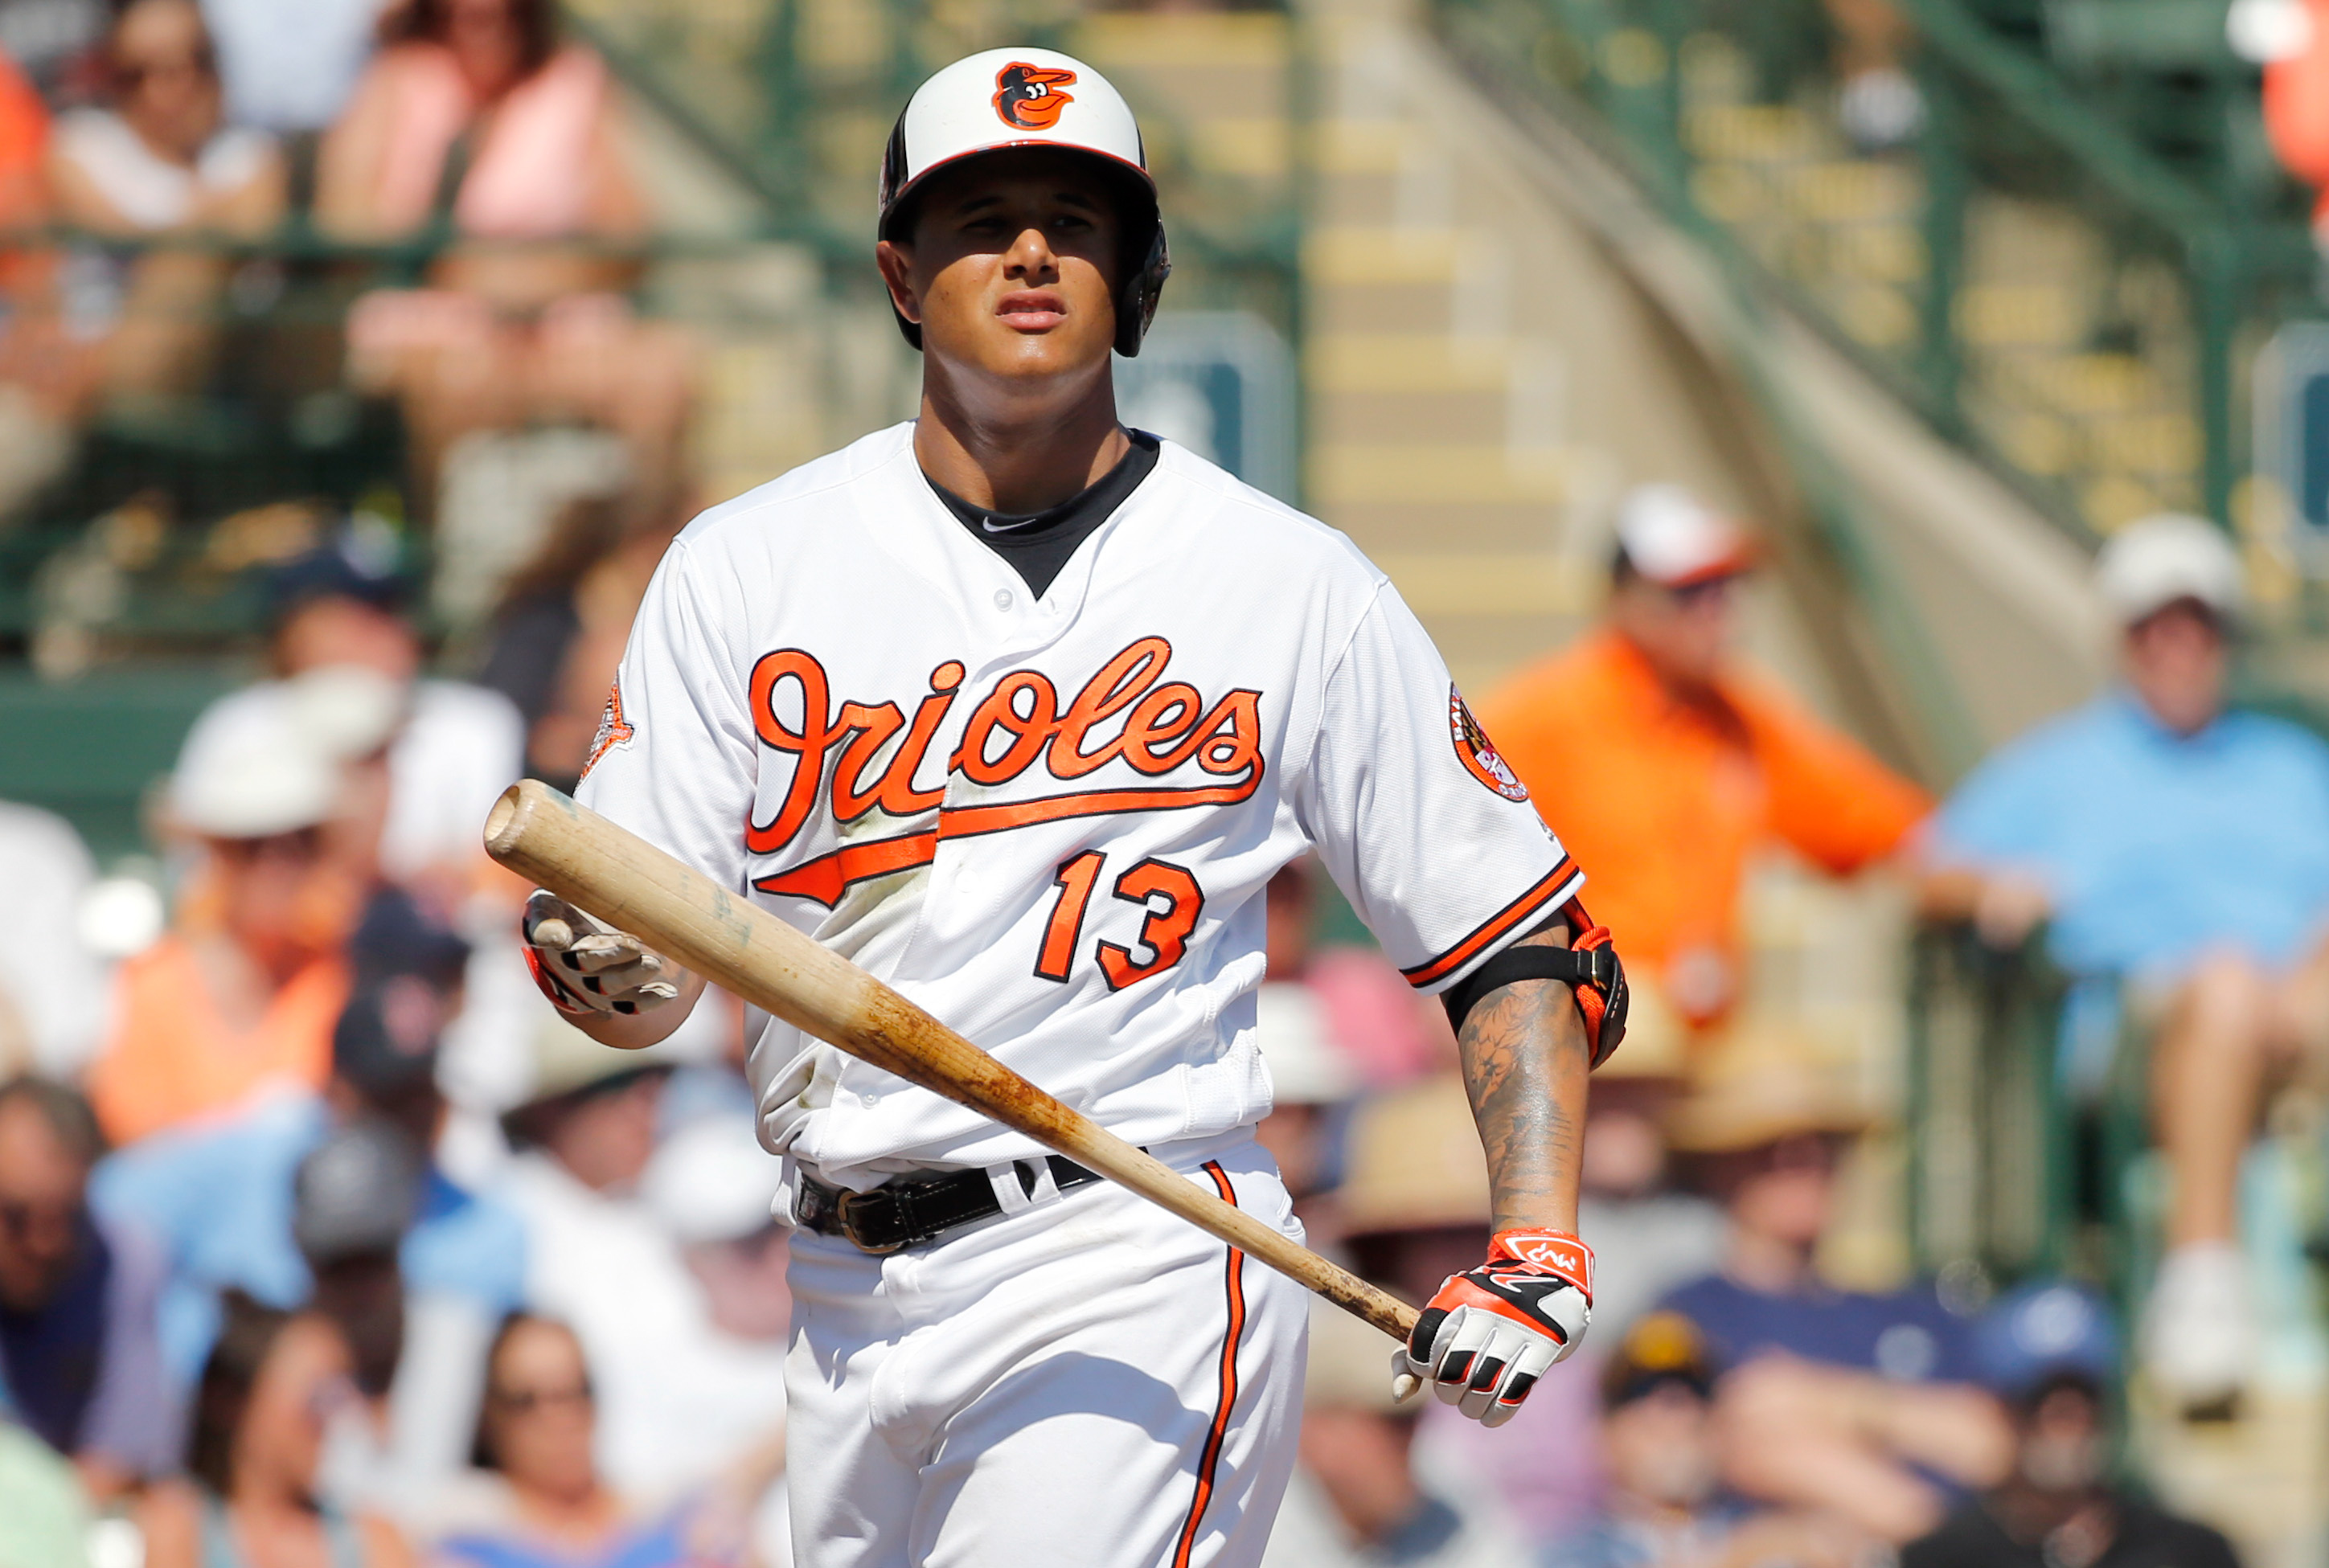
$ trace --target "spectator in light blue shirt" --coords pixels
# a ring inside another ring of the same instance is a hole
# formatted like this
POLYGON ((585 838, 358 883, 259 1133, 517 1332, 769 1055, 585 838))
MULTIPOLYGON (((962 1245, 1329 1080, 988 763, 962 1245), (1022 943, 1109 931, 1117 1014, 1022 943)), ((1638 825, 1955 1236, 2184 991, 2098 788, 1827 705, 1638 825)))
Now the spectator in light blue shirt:
MULTIPOLYGON (((306 1305, 315 1284, 294 1225, 301 1165, 339 1129, 362 1119, 400 1129, 417 1150, 432 1147, 446 1112, 434 1075, 438 1028, 451 1009, 467 947, 456 937, 426 926, 403 896, 389 889, 377 896, 351 947, 359 960, 355 988, 334 1035, 334 1078, 323 1097, 292 1092, 263 1100, 232 1119, 165 1131, 114 1155, 99 1167, 91 1184, 92 1203, 103 1216, 158 1242, 170 1262, 160 1323, 165 1357, 181 1387, 191 1385, 217 1333, 221 1298, 231 1288, 283 1310, 306 1305)), ((455 1300, 483 1328, 478 1341, 523 1300, 525 1229, 513 1208, 462 1189, 431 1164, 420 1164, 397 1258, 404 1286, 414 1297, 455 1300)))
POLYGON ((2006 747, 1974 773, 1936 820, 1924 901, 1930 913, 1970 916, 1991 942, 2012 946, 2044 919, 2060 962, 2094 983, 2126 982, 2128 1005, 2156 1028, 2152 1083, 2158 1141, 2171 1171, 2166 1254, 2142 1329, 2142 1354, 2155 1376, 2190 1408, 2219 1403, 2235 1392, 2249 1368, 2253 1328, 2235 1233, 2236 1175, 2272 1075, 2297 1056, 2329 1046, 2329 743, 2286 721, 2225 710, 2230 634, 2241 606, 2239 563, 2219 531, 2201 519, 2167 515, 2145 520, 2116 534, 2098 560, 2098 589, 2122 627, 2122 684, 2006 747))

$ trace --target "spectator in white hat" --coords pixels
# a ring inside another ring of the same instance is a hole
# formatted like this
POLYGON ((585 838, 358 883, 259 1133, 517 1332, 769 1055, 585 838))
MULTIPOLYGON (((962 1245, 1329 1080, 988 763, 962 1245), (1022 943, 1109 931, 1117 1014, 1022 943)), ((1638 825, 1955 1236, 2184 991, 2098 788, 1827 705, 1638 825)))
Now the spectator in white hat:
POLYGON ((266 584, 272 681, 230 694, 205 710, 187 740, 192 750, 250 702, 276 702, 286 686, 319 743, 364 775, 372 853, 386 876, 447 906, 468 890, 482 856, 479 825, 495 796, 521 773, 521 718, 506 699, 476 685, 426 676, 424 644, 406 609, 411 584, 390 547, 354 530, 270 569, 266 584))
POLYGON ((2221 1404, 2250 1371, 2255 1329, 2235 1235, 2237 1169, 2274 1079, 2303 1058, 2329 1052, 2329 745, 2287 721, 2228 709, 2228 672, 2243 599, 2239 562, 2221 532, 2203 519, 2167 513, 2132 523, 2107 542, 2096 565, 2096 588, 2118 624, 2121 679, 2095 700, 2017 740, 1974 772, 1938 818, 1924 900, 1930 914, 1970 918, 1994 944, 2014 946, 2043 920, 2056 960, 2088 981, 2074 997, 2067 1040, 2073 1075, 2095 1082, 2117 1035, 2120 999, 2149 1029, 2155 1135, 2170 1169, 2167 1247, 2138 1343, 2152 1375, 2191 1409, 2221 1404))
POLYGON ((524 1042, 540 1003, 514 955, 514 909, 483 854, 479 824, 497 794, 521 773, 522 719, 506 698, 480 687, 427 675, 423 640, 406 610, 411 585, 392 544, 354 528, 269 569, 266 584, 271 679, 224 696, 202 713, 185 744, 190 757, 244 721, 245 710, 289 705, 301 726, 338 761, 346 808, 328 835, 331 848, 362 880, 383 879, 412 893, 437 920, 457 925, 478 950, 446 1047, 445 1086, 465 1115, 457 1136, 467 1147, 488 1141, 486 1121, 522 1092, 525 1074, 524 1042))
POLYGON ((361 913, 365 886, 331 850, 331 831, 349 809, 341 768, 288 695, 250 704, 186 748, 170 784, 166 805, 172 826, 199 849, 170 934, 119 967, 112 1038, 90 1071, 89 1092, 109 1141, 124 1146, 175 1123, 236 1106, 269 1084, 287 1083, 319 1091, 329 1073, 332 1029, 350 987, 341 948, 361 913))

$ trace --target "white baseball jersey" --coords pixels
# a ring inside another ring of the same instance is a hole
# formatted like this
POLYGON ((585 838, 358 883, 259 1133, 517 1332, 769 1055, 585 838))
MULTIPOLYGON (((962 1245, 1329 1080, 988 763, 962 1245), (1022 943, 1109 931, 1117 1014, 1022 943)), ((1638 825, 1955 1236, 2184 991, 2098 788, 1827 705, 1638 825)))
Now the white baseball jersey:
MULTIPOLYGON (((1388 581, 1346 539, 1168 442, 1152 473, 1081 545, 1041 596, 948 512, 919 469, 907 423, 877 433, 698 517, 670 549, 642 606, 581 792, 582 801, 844 953, 1045 1089, 1136 1144, 1203 1138, 1258 1121, 1270 1107, 1250 994, 1264 974, 1262 888, 1282 865, 1313 849, 1391 957, 1419 991, 1442 990, 1552 913, 1583 880, 1463 705, 1435 648, 1388 581)), ((834 1182, 861 1188, 907 1168, 995 1165, 1042 1150, 975 1113, 773 1022, 751 1054, 764 1141, 834 1182)))

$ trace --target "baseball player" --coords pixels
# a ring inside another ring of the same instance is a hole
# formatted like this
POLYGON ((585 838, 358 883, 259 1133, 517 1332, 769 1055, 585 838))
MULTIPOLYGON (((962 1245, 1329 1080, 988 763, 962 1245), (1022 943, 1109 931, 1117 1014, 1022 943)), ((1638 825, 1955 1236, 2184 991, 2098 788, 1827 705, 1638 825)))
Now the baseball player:
MULTIPOLYGON (((1613 952, 1575 902, 1583 879, 1471 717, 1429 640, 1383 577, 1342 536, 1116 417, 1110 352, 1136 353, 1170 263, 1135 117, 1109 83, 1073 58, 1033 48, 978 53, 931 77, 897 122, 882 172, 877 265, 925 371, 919 414, 702 514, 670 547, 640 612, 580 790, 586 803, 841 952, 1051 1093, 1253 1216, 1299 1236, 1277 1171, 1252 1135, 1272 1094, 1254 1042, 1266 883, 1289 859, 1315 850, 1414 987, 1443 998, 1455 1022, 1495 1188, 1494 1243, 1480 1266, 1445 1282, 1394 1369, 1493 1425, 1579 1339, 1590 1311, 1590 1253, 1572 1232, 1585 1075, 1622 1033, 1624 989, 1613 952)), ((807 1568, 1062 1563, 1131 1568, 1257 1563, 1294 1460, 1306 1311, 1303 1290, 1143 1199, 943 1098, 771 1022, 750 1054, 762 1141, 783 1159, 795 1312, 788 1388, 795 1551, 807 1568)), ((701 980, 541 892, 528 906, 529 958, 551 998, 606 1044, 644 1047, 669 1034, 699 996, 701 980)))

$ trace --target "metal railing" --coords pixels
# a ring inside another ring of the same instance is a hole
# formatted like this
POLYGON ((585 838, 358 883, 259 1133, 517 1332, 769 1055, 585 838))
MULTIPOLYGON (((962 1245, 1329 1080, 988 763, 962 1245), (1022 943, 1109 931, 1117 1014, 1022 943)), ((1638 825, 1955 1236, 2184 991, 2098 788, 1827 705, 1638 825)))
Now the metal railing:
POLYGON ((2060 1270, 2074 1252, 2078 1225, 2073 1113, 2060 1092, 2055 1073, 2057 1022, 2067 987, 2034 941, 2013 952, 1997 952, 1965 926, 1950 925, 1921 927, 1911 943, 1907 1111, 1910 1242, 1919 1267, 1938 1273, 1975 1268, 1992 1282, 2060 1270))
POLYGON ((1919 1269, 1999 1286, 2035 1275, 2070 1273, 2101 1283, 2131 1313, 2148 1287, 2161 1247, 2161 1169, 2151 1144, 2150 1033, 2133 1010, 2109 1000, 2110 979, 2075 982, 2050 960, 2042 930, 2010 952, 1989 945, 1968 925, 1925 924, 1912 938, 1908 1012, 1909 1230, 1912 1254, 1919 1269), (2099 1038, 2072 1038, 2073 1031, 2102 1030, 2099 1038))
POLYGON ((1900 0, 1919 41, 1909 62, 1922 99, 1921 127, 1902 146, 1876 153, 1855 147, 1844 130, 1823 23, 1809 0, 1435 0, 1437 24, 1459 56, 1546 104, 1615 156, 1723 262, 1791 305, 1914 404, 1943 436, 1968 444, 2062 523, 2089 536, 2161 507, 2203 511, 2229 522, 2246 456, 2243 369, 2262 324, 2303 305, 2312 265, 2305 235, 2276 206, 2202 186, 2084 101, 2040 56, 1998 35, 1961 0, 1900 0))
POLYGON ((1261 311, 1291 337, 1297 326, 1299 214, 1292 154, 1302 101, 1293 21, 1280 7, 1222 16, 1134 16, 1096 12, 1078 0, 727 0, 726 4, 674 8, 647 0, 568 0, 570 25, 607 54, 627 84, 767 202, 771 234, 809 244, 854 271, 862 269, 872 227, 876 171, 894 117, 919 81, 947 61, 980 49, 1019 43, 1068 50, 1110 71, 1137 111, 1171 222, 1176 265, 1174 305, 1219 305, 1226 298, 1261 311), (1240 161, 1211 155, 1222 128, 1155 80, 1160 61, 1146 42, 1225 49, 1224 69, 1259 70, 1261 101, 1239 105, 1234 118, 1278 122, 1285 155, 1240 161))

